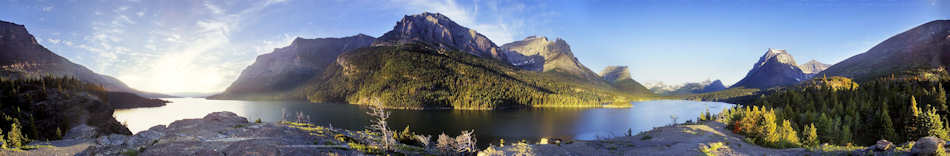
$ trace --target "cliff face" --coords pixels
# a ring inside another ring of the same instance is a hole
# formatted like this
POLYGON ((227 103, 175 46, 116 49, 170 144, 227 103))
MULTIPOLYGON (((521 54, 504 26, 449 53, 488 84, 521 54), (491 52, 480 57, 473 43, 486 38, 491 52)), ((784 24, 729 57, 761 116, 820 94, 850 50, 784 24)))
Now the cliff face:
POLYGON ((593 72, 578 61, 565 40, 559 38, 553 41, 550 40, 546 37, 538 37, 532 36, 522 40, 502 45, 501 49, 506 52, 507 59, 510 63, 523 69, 536 71, 549 72, 558 72, 588 80, 594 80, 598 79, 597 74, 593 72))
POLYGON ((134 93, 142 96, 151 97, 169 97, 171 96, 159 94, 143 92, 131 88, 119 80, 109 76, 97 74, 83 66, 74 63, 54 53, 37 43, 36 39, 28 32, 25 26, 3 21, 0 21, 0 76, 11 78, 33 78, 50 75, 61 77, 73 77, 82 81, 102 85, 106 90, 113 91, 134 93))
POLYGON ((229 86, 224 93, 211 97, 221 99, 242 99, 244 95, 290 91, 296 88, 307 81, 322 74, 327 66, 335 61, 338 56, 343 53, 358 48, 367 47, 376 39, 366 35, 360 34, 354 36, 339 38, 327 38, 307 39, 297 38, 289 46, 276 49, 271 53, 265 54, 258 56, 254 63, 243 70, 238 79, 229 86))
POLYGON ((504 55, 498 47, 484 35, 478 33, 474 30, 461 26, 454 22, 444 15, 437 13, 426 13, 411 15, 407 15, 394 26, 393 30, 386 33, 373 43, 374 46, 392 45, 396 45, 408 43, 422 43, 439 48, 445 48, 458 50, 482 57, 493 58, 501 60, 505 59, 504 55))
POLYGON ((830 67, 818 75, 837 76, 843 76, 859 80, 873 78, 879 76, 883 76, 912 69, 945 67, 950 65, 950 28, 950 20, 937 20, 923 24, 889 38, 870 49, 867 52, 853 56, 830 67))
POLYGON ((807 78, 801 69, 800 69, 791 55, 784 50, 774 49, 770 48, 760 59, 743 79, 736 83, 731 87, 759 88, 761 89, 779 86, 795 84, 807 78))

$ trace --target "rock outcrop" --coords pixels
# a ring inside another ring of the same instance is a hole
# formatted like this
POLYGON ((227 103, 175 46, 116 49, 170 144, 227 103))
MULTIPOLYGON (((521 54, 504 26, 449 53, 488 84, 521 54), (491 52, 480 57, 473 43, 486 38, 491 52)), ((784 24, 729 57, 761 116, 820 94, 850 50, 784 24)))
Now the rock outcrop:
POLYGON ((238 78, 223 93, 209 97, 213 99, 247 99, 251 96, 265 94, 263 95, 283 93, 292 91, 306 82, 322 75, 328 65, 334 62, 339 55, 351 50, 370 46, 373 42, 375 38, 362 34, 340 38, 323 38, 309 39, 297 38, 289 46, 275 49, 272 53, 265 54, 258 56, 254 63, 243 70, 238 78))
POLYGON ((837 76, 843 76, 858 80, 864 80, 913 69, 947 67, 950 63, 950 31, 950 20, 935 20, 913 28, 889 38, 873 47, 866 52, 853 56, 830 67, 818 75, 837 76))
POLYGON ((806 79, 805 73, 800 69, 791 55, 784 50, 770 48, 753 66, 753 67, 744 78, 732 86, 732 88, 738 87, 763 89, 777 86, 794 85, 806 79))
POLYGON ((578 60, 574 55, 566 41, 562 39, 558 38, 552 41, 545 37, 530 36, 522 40, 502 45, 501 49, 506 52, 507 59, 510 63, 523 69, 536 71, 565 73, 564 74, 587 80, 593 80, 598 79, 598 75, 582 64, 578 60))
MULTIPOLYGON (((116 135, 102 136, 95 140, 95 145, 75 155, 85 156, 100 155, 119 155, 133 153, 140 155, 153 155, 157 156, 174 155, 201 155, 206 156, 247 155, 364 155, 366 150, 366 144, 379 144, 371 141, 379 140, 378 136, 371 135, 363 131, 352 131, 312 125, 307 123, 286 122, 278 123, 251 123, 244 117, 239 116, 231 112, 213 112, 200 119, 186 119, 175 121, 167 126, 159 125, 133 135, 116 135), (355 147, 359 144, 364 147, 355 147)), ((399 152, 391 154, 410 155, 434 155, 433 151, 413 151, 396 149, 388 152, 399 152)), ((409 149, 422 149, 416 146, 397 143, 397 146, 409 149)))
POLYGON ((167 95, 139 91, 131 88, 119 80, 112 77, 95 73, 83 66, 72 62, 52 52, 41 45, 37 42, 33 35, 28 32, 26 26, 4 21, 0 21, 0 76, 10 78, 33 78, 50 75, 61 77, 72 77, 87 82, 101 85, 109 91, 128 92, 148 97, 172 97, 167 95))
POLYGON ((433 13, 425 12, 425 13, 413 15, 407 15, 395 25, 393 29, 377 39, 373 44, 374 46, 397 45, 409 43, 415 43, 424 44, 438 48, 453 49, 469 53, 480 57, 493 58, 501 60, 505 59, 504 55, 498 46, 486 37, 472 29, 461 26, 440 13, 433 13))

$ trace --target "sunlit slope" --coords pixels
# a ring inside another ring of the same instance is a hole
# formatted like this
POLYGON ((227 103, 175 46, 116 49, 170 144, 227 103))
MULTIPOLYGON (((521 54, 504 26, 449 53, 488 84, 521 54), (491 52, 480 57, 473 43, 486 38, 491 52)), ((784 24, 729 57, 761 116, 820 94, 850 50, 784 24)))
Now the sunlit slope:
POLYGON ((418 109, 450 108, 457 109, 492 109, 526 107, 600 107, 605 104, 640 100, 649 96, 637 96, 621 92, 606 84, 585 83, 580 81, 566 81, 556 74, 520 70, 495 59, 480 57, 462 52, 439 50, 416 44, 406 44, 395 46, 381 46, 358 49, 342 55, 337 59, 337 63, 330 66, 322 79, 312 81, 306 90, 311 93, 306 97, 313 102, 337 101, 358 104, 373 104, 380 103, 390 107, 418 109))

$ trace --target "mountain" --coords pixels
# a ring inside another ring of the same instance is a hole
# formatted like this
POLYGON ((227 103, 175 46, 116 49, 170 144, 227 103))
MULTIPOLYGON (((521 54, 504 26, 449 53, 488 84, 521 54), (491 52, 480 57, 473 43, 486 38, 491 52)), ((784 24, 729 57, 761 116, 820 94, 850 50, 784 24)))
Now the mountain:
POLYGON ((600 76, 606 81, 616 88, 626 93, 630 93, 640 95, 646 94, 650 94, 649 90, 637 81, 633 80, 627 66, 608 66, 600 72, 600 76))
POLYGON ((440 13, 433 13, 425 12, 425 13, 413 15, 406 15, 402 20, 398 21, 392 30, 379 37, 372 45, 377 46, 381 46, 398 45, 410 43, 432 44, 430 46, 442 49, 453 49, 469 53, 477 56, 497 59, 501 60, 504 59, 504 55, 496 44, 483 35, 478 33, 474 30, 461 26, 440 13))
MULTIPOLYGON (((372 46, 353 50, 342 54, 326 68, 324 73, 313 81, 308 81, 301 90, 306 91, 309 102, 341 102, 355 104, 379 104, 391 108, 414 109, 495 109, 537 107, 603 107, 607 104, 622 103, 643 99, 653 94, 628 77, 615 83, 623 85, 612 85, 601 79, 583 80, 568 77, 556 72, 540 72, 522 69, 509 63, 505 54, 488 39, 472 30, 458 25, 443 15, 435 13, 423 13, 405 16, 394 28, 375 41, 372 46), (645 94, 637 94, 618 86, 632 86, 629 88, 645 90, 645 94)), ((547 47, 552 44, 548 50, 555 50, 560 53, 570 52, 563 40, 538 45, 547 47)))
POLYGON ((806 78, 810 78, 830 67, 832 65, 822 63, 815 60, 812 60, 804 64, 799 65, 799 67, 803 72, 806 76, 806 78))
POLYGON ((650 91, 656 94, 665 95, 676 95, 693 94, 713 92, 727 89, 720 80, 706 80, 699 82, 690 82, 679 85, 668 85, 661 82, 650 83, 646 85, 650 91))
POLYGON ((293 94, 295 89, 309 80, 321 75, 329 64, 333 63, 340 54, 351 50, 370 46, 374 42, 375 38, 362 34, 340 38, 323 38, 309 39, 297 38, 289 46, 275 49, 273 52, 258 56, 254 63, 243 70, 238 78, 223 93, 209 97, 212 99, 267 99, 277 97, 291 96, 289 98, 303 99, 304 96, 299 94, 293 94))
POLYGON ((559 38, 553 41, 550 40, 546 37, 529 36, 523 40, 505 44, 500 47, 506 53, 507 59, 510 63, 523 69, 546 72, 553 72, 560 73, 586 80, 598 80, 599 76, 583 65, 574 56, 567 42, 559 38))
POLYGON ((762 89, 780 86, 796 84, 806 78, 805 73, 800 69, 791 55, 784 50, 770 48, 760 59, 759 61, 754 64, 752 68, 745 77, 731 87, 732 88, 740 87, 751 88, 757 88, 762 89))
POLYGON ((143 96, 156 98, 165 97, 173 97, 166 95, 139 91, 131 88, 119 80, 112 77, 95 73, 83 66, 74 63, 52 52, 41 45, 37 42, 33 35, 28 32, 25 26, 5 21, 0 21, 0 76, 4 77, 17 79, 22 78, 35 78, 49 75, 63 77, 73 77, 82 81, 101 85, 108 91, 126 92, 133 93, 143 96))
POLYGON ((832 66, 820 73, 820 75, 848 77, 859 81, 914 69, 946 67, 950 64, 950 26, 950 20, 936 20, 921 25, 891 37, 878 44, 865 52, 849 58, 832 66))

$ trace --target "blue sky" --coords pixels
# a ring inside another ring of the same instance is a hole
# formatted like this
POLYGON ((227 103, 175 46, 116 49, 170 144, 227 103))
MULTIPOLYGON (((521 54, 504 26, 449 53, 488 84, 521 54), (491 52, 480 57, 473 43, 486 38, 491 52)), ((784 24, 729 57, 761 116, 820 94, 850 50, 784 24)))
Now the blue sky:
POLYGON ((484 34, 499 45, 534 35, 565 39, 581 62, 597 72, 609 65, 628 65, 635 80, 643 82, 663 82, 674 84, 720 78, 727 86, 741 79, 767 48, 787 49, 800 64, 812 59, 831 64, 865 51, 886 38, 913 27, 936 19, 950 19, 950 2, 945 0, 871 1, 806 0, 792 1, 765 0, 711 1, 688 0, 652 1, 507 1, 486 0, 472 1, 438 0, 196 0, 183 1, 117 0, 62 1, 40 0, 0 0, 0 20, 23 24, 49 49, 97 72, 116 77, 135 88, 147 91, 170 93, 222 91, 258 55, 289 44, 294 38, 341 37, 361 33, 377 37, 389 30, 406 14, 416 14, 426 11, 443 13, 458 23, 484 34))

